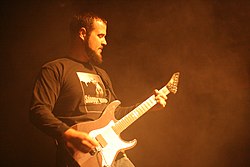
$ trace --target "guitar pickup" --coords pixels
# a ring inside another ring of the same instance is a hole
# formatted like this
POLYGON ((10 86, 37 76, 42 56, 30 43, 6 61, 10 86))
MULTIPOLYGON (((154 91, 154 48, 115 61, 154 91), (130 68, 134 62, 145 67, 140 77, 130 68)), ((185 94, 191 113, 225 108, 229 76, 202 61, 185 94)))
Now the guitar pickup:
POLYGON ((101 134, 98 135, 94 138, 98 141, 102 148, 104 148, 107 144, 107 143, 104 138, 103 138, 101 134))

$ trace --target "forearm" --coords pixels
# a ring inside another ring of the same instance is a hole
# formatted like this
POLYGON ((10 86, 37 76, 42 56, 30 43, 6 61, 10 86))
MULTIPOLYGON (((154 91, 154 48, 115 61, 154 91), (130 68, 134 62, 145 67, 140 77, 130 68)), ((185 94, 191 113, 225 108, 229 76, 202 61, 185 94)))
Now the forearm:
POLYGON ((53 113, 44 107, 39 107, 35 106, 37 107, 31 107, 29 117, 30 115, 30 121, 39 129, 43 132, 50 136, 54 138, 61 138, 64 132, 68 129, 69 129, 69 126, 68 126, 53 115, 53 113))

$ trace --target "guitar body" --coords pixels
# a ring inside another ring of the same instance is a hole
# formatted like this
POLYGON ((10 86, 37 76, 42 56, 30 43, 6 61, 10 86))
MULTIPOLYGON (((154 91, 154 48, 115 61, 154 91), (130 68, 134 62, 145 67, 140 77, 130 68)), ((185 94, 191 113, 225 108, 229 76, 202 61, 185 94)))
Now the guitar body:
POLYGON ((79 151, 75 151, 72 155, 73 157, 78 163, 81 167, 106 167, 111 166, 113 162, 117 155, 120 151, 127 150, 135 146, 136 142, 136 140, 131 141, 129 142, 123 141, 120 137, 120 135, 116 133, 112 127, 117 121, 115 118, 114 114, 115 110, 120 103, 121 102, 117 100, 112 102, 106 107, 106 108, 102 115, 98 120, 87 122, 80 123, 73 126, 71 127, 76 130, 88 133, 91 137, 96 139, 100 144, 101 145, 96 148, 97 150, 96 152, 93 156, 89 153, 83 153, 79 151))

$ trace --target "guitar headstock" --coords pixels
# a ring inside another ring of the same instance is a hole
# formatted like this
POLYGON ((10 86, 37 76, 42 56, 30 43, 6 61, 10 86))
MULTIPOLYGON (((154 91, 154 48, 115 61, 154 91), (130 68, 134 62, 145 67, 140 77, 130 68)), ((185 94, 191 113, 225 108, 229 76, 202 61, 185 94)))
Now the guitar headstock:
POLYGON ((179 80, 180 72, 177 72, 173 74, 170 80, 167 84, 168 85, 166 85, 169 91, 175 94, 177 92, 177 88, 179 80))

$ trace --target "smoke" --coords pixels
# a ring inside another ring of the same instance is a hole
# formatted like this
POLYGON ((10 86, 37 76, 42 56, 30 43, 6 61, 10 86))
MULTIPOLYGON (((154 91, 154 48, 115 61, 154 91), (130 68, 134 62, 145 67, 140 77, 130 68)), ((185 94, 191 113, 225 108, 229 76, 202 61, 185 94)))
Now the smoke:
POLYGON ((2 84, 4 104, 5 128, 18 133, 10 137, 5 133, 2 142, 5 159, 12 163, 11 156, 14 152, 7 152, 11 144, 25 130, 29 137, 42 144, 35 145, 33 140, 25 138, 20 140, 20 144, 12 144, 13 150, 18 150, 17 157, 20 163, 26 161, 22 154, 25 146, 33 145, 30 149, 26 150, 34 160, 26 159, 32 167, 40 161, 41 166, 53 166, 52 153, 50 149, 53 144, 42 140, 48 140, 30 126, 28 121, 27 112, 32 85, 36 75, 42 64, 52 59, 66 55, 66 50, 68 42, 68 21, 73 11, 88 10, 92 9, 105 16, 108 21, 108 34, 107 39, 108 45, 103 51, 104 62, 102 66, 110 76, 116 93, 124 105, 130 105, 142 101, 151 95, 155 88, 159 89, 167 83, 174 72, 179 71, 181 75, 177 95, 169 95, 167 108, 157 112, 149 112, 122 134, 123 138, 127 140, 138 138, 138 145, 127 153, 136 166, 181 166, 186 167, 201 166, 206 167, 215 166, 247 166, 249 153, 249 70, 249 2, 243 1, 229 1, 225 2, 196 0, 186 1, 104 1, 75 1, 36 2, 25 3, 20 6, 12 4, 3 4, 5 8, 4 27, 9 30, 4 35, 5 42, 1 41, 5 60, 2 65, 4 80, 2 84), (44 161, 42 153, 46 154, 50 162, 44 161), (19 126, 12 125, 12 121, 19 123, 19 126), (17 113, 17 118, 12 117, 17 113))

